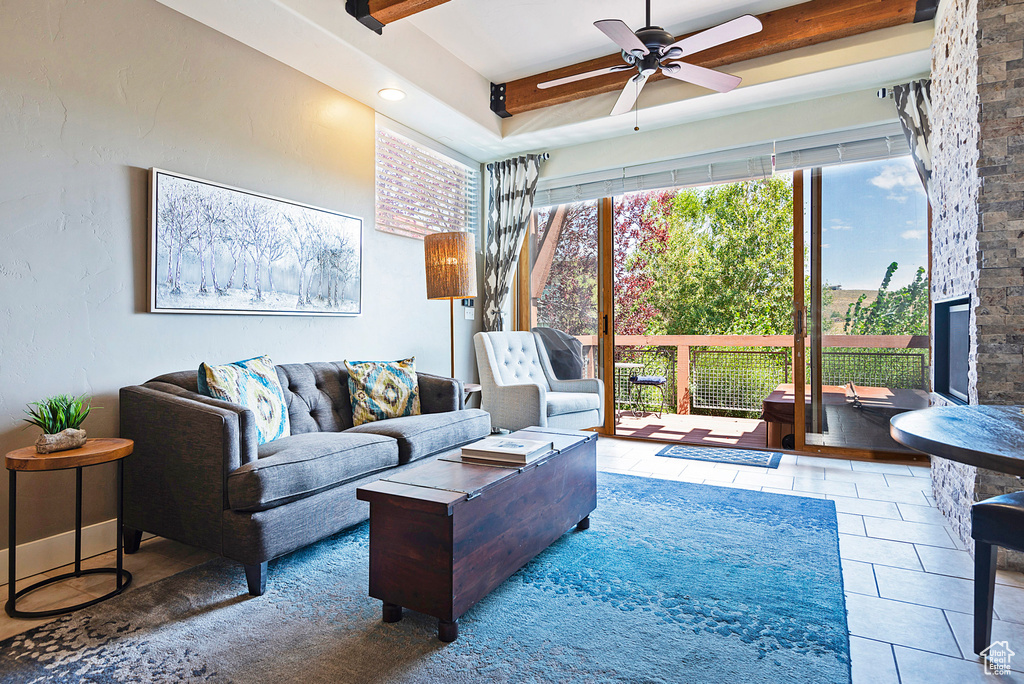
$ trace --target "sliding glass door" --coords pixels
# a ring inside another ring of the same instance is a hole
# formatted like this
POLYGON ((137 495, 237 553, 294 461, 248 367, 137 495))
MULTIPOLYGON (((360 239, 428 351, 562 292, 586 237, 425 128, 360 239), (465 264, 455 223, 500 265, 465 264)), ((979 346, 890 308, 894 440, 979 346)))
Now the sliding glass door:
POLYGON ((600 377, 598 348, 599 306, 598 302, 599 286, 598 238, 599 232, 599 201, 589 201, 539 208, 534 212, 524 248, 525 266, 528 274, 527 297, 521 297, 520 329, 543 327, 556 329, 580 340, 583 348, 582 378, 600 377))
POLYGON ((802 421, 795 417, 795 445, 812 451, 858 453, 901 452, 905 450, 889 437, 888 419, 900 412, 928 406, 929 376, 928 336, 929 332, 928 221, 927 201, 910 157, 818 168, 799 174, 803 198, 795 266, 795 285, 803 284, 802 298, 795 298, 796 316, 806 310, 805 331, 798 330, 794 343, 794 359, 804 374, 803 382, 796 379, 794 405, 807 407, 802 421), (807 344, 806 362, 800 363, 795 355, 807 344))

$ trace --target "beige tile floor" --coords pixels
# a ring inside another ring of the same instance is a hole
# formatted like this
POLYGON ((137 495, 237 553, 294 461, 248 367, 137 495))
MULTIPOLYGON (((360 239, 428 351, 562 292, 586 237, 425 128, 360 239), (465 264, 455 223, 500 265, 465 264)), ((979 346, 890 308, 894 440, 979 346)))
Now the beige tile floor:
MULTIPOLYGON (((929 468, 785 455, 778 469, 716 464, 655 456, 661 444, 601 437, 598 453, 598 467, 604 471, 834 500, 838 513, 841 557, 847 600, 854 684, 925 683, 929 684, 1010 681, 1024 681, 1024 575, 999 571, 995 602, 994 640, 1008 639, 1011 649, 1021 653, 1010 677, 988 677, 972 650, 972 593, 973 561, 933 505, 929 468)), ((125 557, 125 567, 133 573, 134 581, 128 592, 208 560, 213 555, 163 538, 145 540, 138 553, 125 557)), ((39 610, 104 594, 113 587, 113 577, 80 578, 34 592, 18 604, 20 608, 39 610)), ((26 630, 44 621, 15 620, 0 614, 0 640, 26 630)), ((86 560, 85 567, 113 566, 113 552, 86 560)), ((66 566, 19 582, 19 587, 71 569, 66 566)), ((6 584, 0 590, 6 597, 6 584)))

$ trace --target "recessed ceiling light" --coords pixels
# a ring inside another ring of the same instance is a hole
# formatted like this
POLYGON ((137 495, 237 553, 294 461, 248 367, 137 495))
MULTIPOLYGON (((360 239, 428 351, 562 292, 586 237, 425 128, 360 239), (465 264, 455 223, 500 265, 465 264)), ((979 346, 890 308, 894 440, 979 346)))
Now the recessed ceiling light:
POLYGON ((403 91, 396 88, 384 88, 377 93, 382 98, 389 101, 399 101, 405 98, 407 96, 403 91))

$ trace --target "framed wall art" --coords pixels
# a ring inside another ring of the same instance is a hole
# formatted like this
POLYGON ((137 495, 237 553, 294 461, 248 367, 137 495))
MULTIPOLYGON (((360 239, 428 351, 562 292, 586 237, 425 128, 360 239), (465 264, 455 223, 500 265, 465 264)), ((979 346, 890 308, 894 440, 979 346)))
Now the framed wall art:
POLYGON ((150 311, 162 313, 212 313, 258 315, 360 315, 361 306, 362 219, 345 214, 154 168, 150 178, 150 311))

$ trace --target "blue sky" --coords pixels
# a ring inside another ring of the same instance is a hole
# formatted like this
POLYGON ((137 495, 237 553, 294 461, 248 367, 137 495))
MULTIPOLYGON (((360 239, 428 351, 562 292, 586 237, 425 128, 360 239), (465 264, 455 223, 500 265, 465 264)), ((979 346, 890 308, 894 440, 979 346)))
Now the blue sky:
POLYGON ((828 167, 823 170, 823 192, 822 276, 826 283, 848 289, 877 289, 889 264, 894 261, 900 263, 889 289, 894 289, 910 284, 919 265, 927 268, 927 203, 922 184, 910 157, 828 167))

